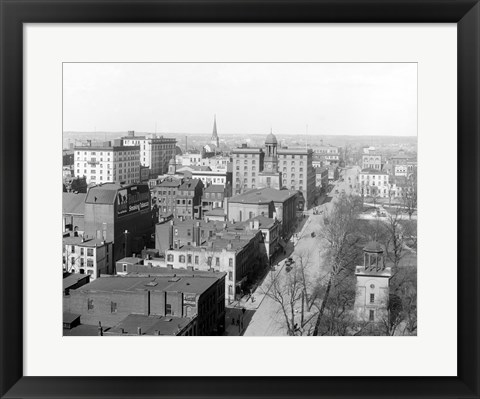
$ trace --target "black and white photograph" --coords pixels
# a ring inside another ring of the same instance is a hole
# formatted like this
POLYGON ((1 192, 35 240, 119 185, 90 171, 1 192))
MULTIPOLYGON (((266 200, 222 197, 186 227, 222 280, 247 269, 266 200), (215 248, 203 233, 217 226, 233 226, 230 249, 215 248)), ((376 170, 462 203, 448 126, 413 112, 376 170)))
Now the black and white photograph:
POLYGON ((64 62, 62 68, 63 133, 62 140, 62 255, 63 336, 249 336, 417 336, 417 140, 418 132, 417 63, 304 63, 298 62, 186 63, 110 63, 64 62))

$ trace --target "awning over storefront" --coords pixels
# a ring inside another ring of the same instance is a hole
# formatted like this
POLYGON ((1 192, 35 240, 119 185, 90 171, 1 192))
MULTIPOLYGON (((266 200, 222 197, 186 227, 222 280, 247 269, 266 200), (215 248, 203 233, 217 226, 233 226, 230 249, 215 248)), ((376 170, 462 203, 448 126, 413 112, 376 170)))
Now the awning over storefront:
POLYGON ((245 277, 243 277, 240 281, 236 282, 236 286, 241 286, 245 281, 246 283, 247 277, 246 275, 245 277))

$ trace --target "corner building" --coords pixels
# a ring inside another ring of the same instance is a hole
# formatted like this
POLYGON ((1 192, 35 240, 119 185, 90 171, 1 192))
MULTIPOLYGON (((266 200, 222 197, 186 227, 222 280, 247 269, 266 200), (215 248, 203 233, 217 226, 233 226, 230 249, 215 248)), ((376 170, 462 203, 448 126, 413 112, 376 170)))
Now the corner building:
POLYGON ((113 140, 113 146, 111 141, 104 142, 103 144, 92 146, 90 141, 88 146, 78 146, 74 148, 75 166, 75 176, 82 176, 86 178, 87 184, 93 183, 98 184, 112 182, 122 184, 131 184, 140 181, 140 146, 124 146, 121 140, 113 140))
POLYGON ((113 262, 133 253, 139 253, 149 242, 151 235, 154 231, 154 223, 151 210, 150 192, 147 184, 137 184, 124 186, 114 183, 108 183, 90 188, 85 201, 85 234, 89 237, 93 237, 113 243, 113 262))

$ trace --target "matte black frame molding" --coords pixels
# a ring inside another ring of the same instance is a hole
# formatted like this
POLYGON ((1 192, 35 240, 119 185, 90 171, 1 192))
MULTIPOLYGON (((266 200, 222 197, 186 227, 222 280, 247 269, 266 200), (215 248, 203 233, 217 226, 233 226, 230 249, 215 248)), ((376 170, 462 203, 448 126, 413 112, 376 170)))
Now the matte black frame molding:
POLYGON ((129 398, 162 397, 202 398, 225 397, 271 398, 324 397, 382 397, 479 398, 479 392, 479 225, 479 187, 480 39, 480 0, 369 0, 297 0, 148 0, 98 0, 94 1, 0 0, 1 25, 0 172, 0 238, 0 306, 0 396, 7 398, 62 397, 68 398, 101 397, 129 398), (458 31, 458 269, 458 320, 443 320, 458 325, 458 377, 401 378, 303 377, 276 378, 254 377, 222 378, 160 377, 156 378, 136 377, 23 377, 23 270, 23 220, 23 135, 23 23, 82 23, 203 22, 297 22, 388 22, 457 23, 458 31))

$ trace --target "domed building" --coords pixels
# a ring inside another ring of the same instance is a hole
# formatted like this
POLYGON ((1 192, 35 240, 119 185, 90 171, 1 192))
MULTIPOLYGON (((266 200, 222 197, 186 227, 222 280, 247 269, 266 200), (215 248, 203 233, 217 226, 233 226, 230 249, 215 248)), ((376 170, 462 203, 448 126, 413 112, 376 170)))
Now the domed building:
POLYGON ((168 174, 171 175, 175 175, 176 171, 176 162, 175 158, 171 158, 168 165, 168 174))
POLYGON ((281 173, 278 172, 277 141, 276 136, 271 132, 267 136, 265 142, 265 155, 264 160, 263 171, 259 173, 258 178, 259 176, 258 187, 261 188, 270 188, 281 189, 281 173))
POLYGON ((314 205, 315 195, 315 171, 312 165, 313 157, 313 149, 305 148, 296 148, 280 147, 276 136, 271 132, 265 137, 265 147, 249 147, 246 143, 232 151, 233 166, 232 187, 233 194, 240 194, 252 189, 263 188, 285 189, 301 192, 305 203, 299 203, 299 212, 314 205))
POLYGON ((355 272, 356 278, 356 296, 354 306, 356 320, 374 323, 388 321, 389 280, 392 275, 391 267, 386 267, 384 255, 384 247, 375 241, 371 241, 363 248, 364 256, 364 262, 363 266, 356 266, 355 272))

